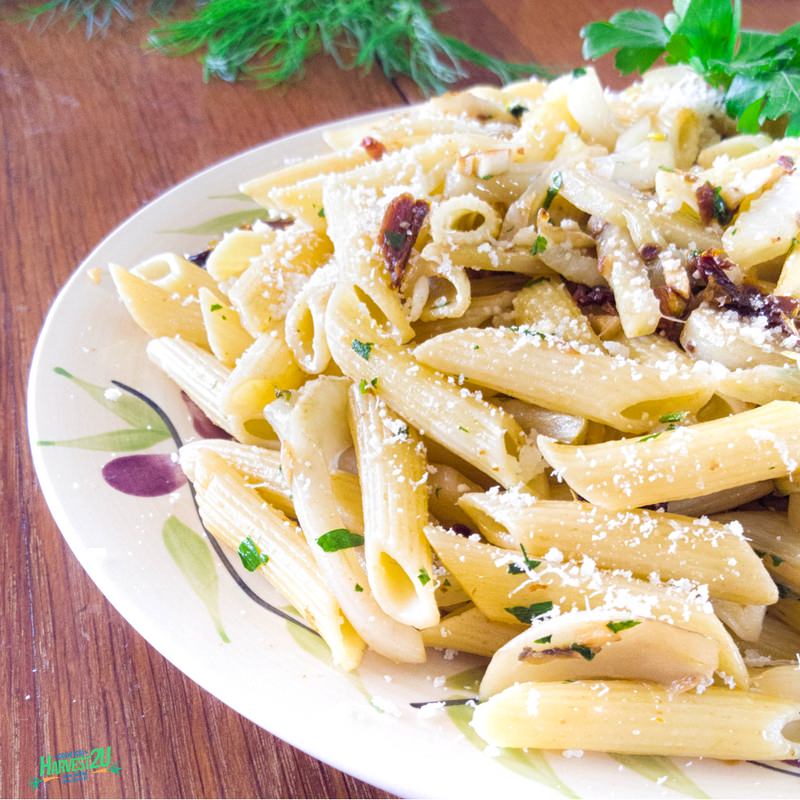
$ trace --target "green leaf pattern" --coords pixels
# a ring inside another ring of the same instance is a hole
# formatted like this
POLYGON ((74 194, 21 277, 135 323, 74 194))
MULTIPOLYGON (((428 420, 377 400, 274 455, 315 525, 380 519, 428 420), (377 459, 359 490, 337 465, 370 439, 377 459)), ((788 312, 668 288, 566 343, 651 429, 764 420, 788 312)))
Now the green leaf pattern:
POLYGON ((223 642, 229 644, 230 640, 223 627, 220 614, 219 605, 218 578, 214 561, 206 540, 183 523, 177 517, 170 515, 162 528, 162 538, 166 549, 192 589, 205 606, 213 621, 216 630, 223 642))

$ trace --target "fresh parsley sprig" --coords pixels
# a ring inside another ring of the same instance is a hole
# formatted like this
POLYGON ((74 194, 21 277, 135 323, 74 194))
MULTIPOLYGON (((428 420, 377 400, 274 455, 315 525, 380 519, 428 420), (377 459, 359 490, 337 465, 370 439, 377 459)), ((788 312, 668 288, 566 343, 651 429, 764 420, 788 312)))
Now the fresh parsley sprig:
POLYGON ((800 22, 779 33, 741 29, 741 0, 673 0, 673 10, 662 19, 652 12, 641 9, 618 12, 607 21, 588 24, 581 32, 584 58, 594 60, 613 51, 616 68, 625 75, 634 72, 644 73, 663 55, 667 64, 686 64, 706 79, 709 84, 723 90, 726 112, 737 120, 740 131, 755 132, 770 119, 785 122, 787 135, 800 135, 800 22))

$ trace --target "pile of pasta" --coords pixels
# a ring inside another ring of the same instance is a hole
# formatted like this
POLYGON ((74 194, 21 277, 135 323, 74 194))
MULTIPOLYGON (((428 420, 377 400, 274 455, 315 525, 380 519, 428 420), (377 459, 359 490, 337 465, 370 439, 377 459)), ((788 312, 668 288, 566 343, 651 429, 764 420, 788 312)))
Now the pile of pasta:
POLYGON ((265 221, 228 232, 199 256, 165 254, 111 274, 126 309, 151 338, 146 353, 230 438, 193 440, 179 452, 207 529, 263 574, 327 642, 337 666, 354 670, 367 647, 396 662, 424 663, 427 645, 490 657, 472 724, 492 745, 775 760, 797 756, 800 712, 800 343, 795 326, 799 304, 800 140, 736 134, 714 91, 689 72, 667 67, 620 93, 605 92, 591 68, 545 83, 537 80, 446 95, 394 116, 325 134, 330 152, 253 179, 241 189, 265 208, 265 221))

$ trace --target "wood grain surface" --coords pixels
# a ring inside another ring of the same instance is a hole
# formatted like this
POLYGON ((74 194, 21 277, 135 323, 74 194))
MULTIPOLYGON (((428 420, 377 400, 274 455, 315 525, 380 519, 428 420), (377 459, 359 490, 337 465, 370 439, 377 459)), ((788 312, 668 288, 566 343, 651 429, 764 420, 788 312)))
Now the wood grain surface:
MULTIPOLYGON (((0 175, 0 301, 2 305, 0 402, 2 431, 0 465, 2 598, 0 602, 0 670, 3 692, 0 708, 0 796, 86 797, 384 797, 388 795, 303 754, 250 723, 193 684, 137 635, 91 583, 59 534, 38 489, 29 454, 25 418, 26 373, 46 309, 78 263, 103 236, 148 201, 202 167, 270 139, 326 121, 415 100, 419 94, 406 81, 390 82, 380 74, 341 73, 328 59, 315 59, 302 82, 265 92, 244 84, 204 83, 194 58, 168 59, 142 50, 147 19, 90 40, 61 23, 43 32, 0 22, 0 133, 3 145, 3 169, 0 175), (89 744, 110 744, 123 772, 73 784, 50 783, 33 791, 27 783, 38 771, 38 756, 89 744)), ((479 46, 510 58, 531 59, 560 69, 580 64, 579 27, 623 7, 647 6, 663 13, 669 2, 453 0, 442 25, 479 46)), ((744 4, 746 24, 774 29, 798 21, 798 0, 761 0, 744 4)), ((599 67, 603 78, 620 86, 608 62, 599 67)))

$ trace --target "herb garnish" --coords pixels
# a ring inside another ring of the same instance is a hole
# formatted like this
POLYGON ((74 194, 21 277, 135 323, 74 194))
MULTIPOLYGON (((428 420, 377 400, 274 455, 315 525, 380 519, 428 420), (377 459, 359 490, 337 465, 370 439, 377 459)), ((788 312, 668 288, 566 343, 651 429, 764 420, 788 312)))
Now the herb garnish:
POLYGON ((251 537, 248 536, 239 544, 238 551, 242 564, 248 571, 252 572, 269 561, 269 556, 262 553, 251 537))
POLYGON ((551 177, 550 183, 544 200, 542 206, 543 210, 548 210, 556 197, 559 193, 563 185, 563 177, 561 172, 555 172, 551 177))
POLYGON ((546 643, 550 643, 552 638, 552 635, 547 635, 538 639, 534 640, 534 643, 539 643, 543 644, 546 643))
POLYGON ((359 593, 364 591, 363 588, 360 584, 356 583, 354 587, 355 592, 359 593))
POLYGON ((523 557, 523 566, 521 566, 516 563, 509 563, 507 570, 509 574, 524 574, 528 570, 534 569, 540 565, 540 561, 529 558, 525 548, 524 544, 520 543, 520 546, 523 557))
POLYGON ((426 569, 421 567, 418 573, 418 579, 423 586, 430 582, 431 578, 426 569))
POLYGON ((322 218, 326 218, 326 213, 324 207, 321 207, 319 211, 318 212, 318 217, 322 218))
POLYGON ((213 312, 217 311, 223 308, 222 304, 216 303, 212 303, 210 306, 210 311, 213 312))
POLYGON ((638 439, 640 443, 655 439, 661 436, 664 431, 659 431, 642 437, 638 439))
POLYGON ((800 135, 800 25, 793 25, 780 34, 741 29, 741 0, 674 0, 673 10, 662 19, 652 12, 644 9, 620 11, 607 22, 593 22, 582 29, 584 58, 596 59, 615 50, 614 64, 622 74, 647 71, 662 54, 668 64, 687 64, 710 84, 724 91, 726 113, 737 120, 739 131, 754 132, 768 120, 786 119, 786 136, 800 135))
POLYGON ((352 349, 365 360, 369 360, 373 344, 374 343, 366 343, 356 339, 354 339, 351 344, 352 349))
POLYGON ((359 390, 362 394, 367 392, 373 389, 377 386, 378 378, 376 377, 368 381, 362 377, 359 383, 359 390))
POLYGON ((585 660, 590 661, 594 658, 597 652, 588 646, 576 643, 570 644, 570 649, 575 652, 581 655, 585 660))
POLYGON ((394 249, 400 249, 406 241, 406 235, 401 232, 389 230, 384 233, 384 237, 387 243, 394 249))
POLYGON ((528 108, 520 104, 516 104, 508 109, 509 113, 516 119, 519 120, 526 111, 528 111, 528 108))
POLYGON ((662 423, 679 423, 683 421, 685 417, 687 412, 677 411, 678 412, 673 412, 662 415, 658 420, 662 423))
POLYGON ((640 620, 623 620, 625 621, 613 622, 608 622, 606 627, 615 633, 634 627, 640 624, 640 620))
POLYGON ((520 622, 524 624, 531 624, 534 619, 547 613, 553 609, 553 603, 550 601, 543 601, 541 602, 532 604, 529 606, 517 606, 505 608, 505 610, 513 616, 520 622))
POLYGON ((546 238, 538 234, 534 244, 530 250, 531 255, 537 255, 546 251, 548 243, 546 238))
POLYGON ((323 551, 328 553, 360 546, 364 544, 364 539, 363 535, 352 532, 344 528, 330 530, 316 539, 317 543, 323 551))
POLYGON ((721 226, 727 226, 733 217, 733 211, 727 205, 721 194, 721 187, 718 186, 713 189, 713 213, 714 217, 721 226))
POLYGON ((284 389, 283 390, 276 388, 274 392, 275 398, 282 398, 287 401, 291 400, 292 391, 284 389))

